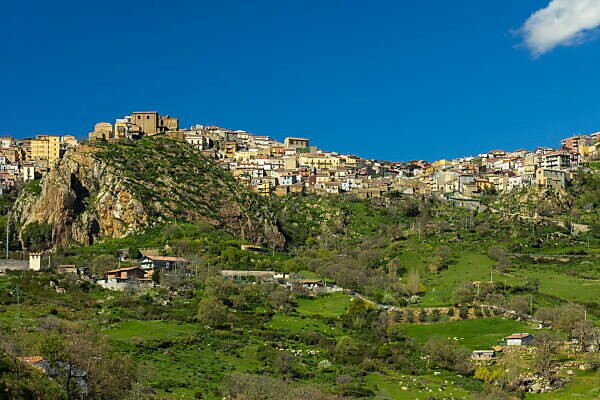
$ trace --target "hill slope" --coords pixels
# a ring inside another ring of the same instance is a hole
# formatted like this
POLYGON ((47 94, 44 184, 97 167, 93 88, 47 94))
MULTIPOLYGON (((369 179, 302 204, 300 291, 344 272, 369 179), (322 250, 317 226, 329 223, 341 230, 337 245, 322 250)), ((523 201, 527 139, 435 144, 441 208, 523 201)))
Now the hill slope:
POLYGON ((89 245, 104 236, 118 238, 142 231, 146 227, 172 220, 209 224, 217 228, 221 228, 243 239, 263 245, 281 247, 285 241, 276 226, 274 215, 266 202, 235 181, 231 175, 223 171, 210 160, 203 157, 188 144, 165 137, 149 137, 136 141, 124 141, 116 143, 93 143, 94 147, 82 145, 78 150, 68 154, 44 177, 38 190, 23 190, 15 204, 16 216, 24 226, 33 223, 51 224, 54 228, 53 235, 55 244, 74 242, 89 245))

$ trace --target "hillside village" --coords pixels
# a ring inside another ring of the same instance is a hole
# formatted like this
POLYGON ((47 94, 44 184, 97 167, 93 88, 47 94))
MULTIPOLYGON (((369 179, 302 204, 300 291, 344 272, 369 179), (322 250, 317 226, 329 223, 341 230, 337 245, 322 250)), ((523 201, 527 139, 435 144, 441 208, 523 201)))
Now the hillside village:
POLYGON ((39 178, 45 174, 53 167, 55 162, 61 158, 69 150, 76 148, 79 143, 75 136, 71 135, 53 135, 45 134, 30 138, 16 139, 12 137, 0 137, 0 193, 4 193, 12 191, 16 184, 33 180, 39 178))
MULTIPOLYGON (((398 162, 374 160, 320 149, 310 144, 310 139, 287 137, 281 142, 267 136, 260 136, 241 130, 231 130, 215 126, 195 125, 186 129, 180 128, 178 119, 153 112, 134 112, 129 116, 116 119, 113 123, 101 122, 96 124, 93 131, 88 134, 89 141, 112 141, 164 134, 187 142, 262 195, 308 192, 320 194, 352 193, 361 198, 376 198, 387 192, 394 191, 404 194, 434 194, 438 195, 476 197, 490 191, 501 192, 534 185, 541 187, 564 188, 580 165, 600 158, 600 132, 576 135, 563 139, 557 148, 539 147, 533 150, 520 149, 512 151, 494 150, 479 155, 433 161, 417 160, 398 162)), ((16 139, 9 137, 0 137, 0 185, 3 192, 10 191, 19 182, 25 182, 44 176, 66 152, 78 146, 78 141, 74 135, 38 135, 34 138, 16 139)))
POLYGON ((160 115, 156 112, 135 112, 130 116, 115 120, 114 124, 104 122, 96 124, 94 131, 89 134, 90 141, 97 140, 111 141, 150 135, 164 134, 184 140, 198 149, 202 154, 215 160, 219 165, 262 195, 308 192, 320 194, 345 193, 350 192, 361 198, 376 198, 386 192, 395 191, 405 194, 433 194, 478 196, 488 191, 501 192, 532 185, 555 188, 564 188, 580 165, 600 157, 600 150, 596 146, 600 141, 600 133, 575 135, 561 140, 559 148, 538 147, 534 150, 519 149, 512 151, 493 150, 479 155, 431 162, 420 160, 393 162, 364 159, 354 155, 349 155, 323 150, 311 145, 310 139, 288 137, 281 142, 267 136, 254 135, 242 130, 231 130, 214 126, 195 125, 187 129, 180 129, 176 118, 160 115))

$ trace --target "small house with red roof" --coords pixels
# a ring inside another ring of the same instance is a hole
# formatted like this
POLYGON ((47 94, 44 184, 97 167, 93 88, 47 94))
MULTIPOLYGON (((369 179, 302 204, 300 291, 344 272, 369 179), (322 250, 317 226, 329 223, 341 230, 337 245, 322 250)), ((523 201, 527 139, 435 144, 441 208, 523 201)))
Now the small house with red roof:
POLYGON ((512 335, 505 337, 507 347, 508 346, 520 346, 529 345, 533 344, 534 338, 533 336, 528 333, 513 333, 512 335))

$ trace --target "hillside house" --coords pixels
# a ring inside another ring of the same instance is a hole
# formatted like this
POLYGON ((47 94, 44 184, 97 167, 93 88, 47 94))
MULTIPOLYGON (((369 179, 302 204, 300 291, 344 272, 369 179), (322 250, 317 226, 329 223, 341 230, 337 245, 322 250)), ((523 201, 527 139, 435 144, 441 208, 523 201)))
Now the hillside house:
POLYGON ((533 336, 527 333, 513 333, 512 335, 505 337, 507 347, 508 346, 522 346, 529 345, 533 344, 534 339, 533 336))
POLYGON ((324 281, 315 279, 305 279, 303 280, 299 280, 295 282, 294 281, 294 286, 297 286, 312 290, 325 287, 325 285, 324 281))
POLYGON ((169 270, 179 268, 183 268, 189 265, 189 261, 184 258, 179 257, 147 255, 140 260, 140 267, 144 270, 153 269, 162 269, 169 270))
POLYGON ((55 268, 57 268, 57 272, 61 274, 68 273, 78 273, 78 271, 75 265, 59 265, 55 268))
POLYGON ((536 172, 536 184, 542 187, 557 189, 565 189, 567 182, 567 175, 565 171, 557 169, 540 168, 536 172))
POLYGON ((105 278, 108 279, 126 280, 137 279, 143 279, 147 277, 147 273, 139 267, 130 267, 128 268, 121 268, 105 272, 105 278))
POLYGON ((141 290, 142 289, 149 289, 153 287, 153 282, 148 276, 147 272, 138 267, 131 267, 127 268, 121 268, 105 272, 105 278, 96 282, 97 284, 106 289, 118 291, 123 291, 127 289, 141 290))

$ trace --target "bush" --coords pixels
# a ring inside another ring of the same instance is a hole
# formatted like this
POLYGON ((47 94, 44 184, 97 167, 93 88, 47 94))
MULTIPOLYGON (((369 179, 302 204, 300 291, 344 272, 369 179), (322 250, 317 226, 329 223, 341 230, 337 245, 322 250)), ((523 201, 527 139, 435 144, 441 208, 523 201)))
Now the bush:
POLYGON ((437 338, 433 338, 426 343, 423 349, 434 363, 443 368, 450 369, 462 374, 469 374, 472 370, 472 365, 470 361, 470 351, 447 339, 437 338))
POLYGON ((25 247, 31 251, 41 251, 50 248, 52 244, 53 228, 54 227, 50 224, 34 222, 25 226, 20 234, 25 247))

